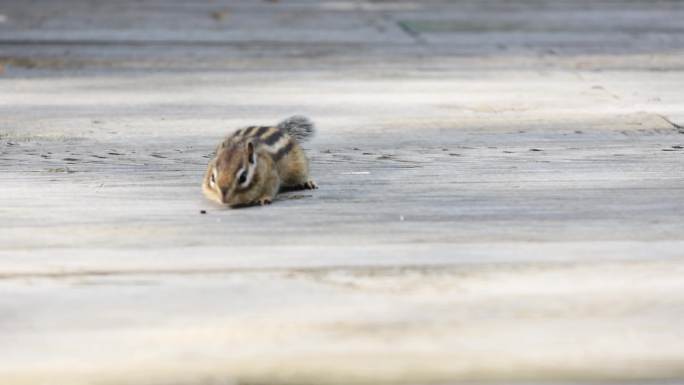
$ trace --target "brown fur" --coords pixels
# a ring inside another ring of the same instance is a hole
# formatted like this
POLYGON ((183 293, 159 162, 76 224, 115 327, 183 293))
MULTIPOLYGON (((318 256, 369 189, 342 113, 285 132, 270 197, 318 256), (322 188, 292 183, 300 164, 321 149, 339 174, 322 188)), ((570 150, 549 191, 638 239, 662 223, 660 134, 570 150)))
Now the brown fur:
POLYGON ((301 146, 287 133, 276 127, 262 128, 242 129, 229 136, 218 146, 215 157, 209 162, 202 185, 205 196, 215 202, 233 207, 237 207, 256 204, 269 204, 280 190, 312 189, 317 187, 315 183, 309 179, 309 165, 308 160, 301 146), (253 144, 257 159, 251 182, 247 188, 240 188, 236 174, 242 169, 246 168, 249 163, 248 142, 253 144), (212 187, 210 180, 216 166, 217 176, 215 185, 212 187), (278 155, 278 151, 283 151, 289 147, 289 151, 278 155), (269 143, 269 136, 273 143, 269 143), (253 136, 258 133, 262 135, 253 136))

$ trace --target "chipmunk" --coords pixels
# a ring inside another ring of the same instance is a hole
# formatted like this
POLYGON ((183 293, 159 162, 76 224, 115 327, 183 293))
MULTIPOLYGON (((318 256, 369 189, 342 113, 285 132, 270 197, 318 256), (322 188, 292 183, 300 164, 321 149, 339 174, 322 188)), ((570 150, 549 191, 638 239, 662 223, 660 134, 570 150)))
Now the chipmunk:
POLYGON ((316 183, 309 179, 309 162, 299 143, 311 137, 314 131, 314 124, 308 119, 301 116, 293 116, 274 126, 252 126, 238 130, 224 139, 217 148, 214 158, 209 162, 202 185, 203 192, 207 198, 230 207, 270 204, 278 192, 282 190, 316 189, 316 183))

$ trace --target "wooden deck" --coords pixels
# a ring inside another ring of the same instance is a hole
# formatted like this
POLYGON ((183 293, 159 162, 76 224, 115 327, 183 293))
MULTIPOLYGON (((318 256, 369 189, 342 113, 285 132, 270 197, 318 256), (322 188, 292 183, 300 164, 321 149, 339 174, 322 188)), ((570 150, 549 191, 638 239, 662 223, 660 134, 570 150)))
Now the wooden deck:
POLYGON ((620 1, 206 1, 5 1, 0 2, 0 382, 4 385, 44 384, 97 385, 337 384, 530 383, 676 382, 684 379, 684 24, 684 3, 620 1), (270 207, 226 210, 203 199, 199 186, 209 153, 223 135, 243 125, 273 123, 292 114, 306 114, 318 124, 317 138, 306 145, 319 191, 284 193, 270 207))

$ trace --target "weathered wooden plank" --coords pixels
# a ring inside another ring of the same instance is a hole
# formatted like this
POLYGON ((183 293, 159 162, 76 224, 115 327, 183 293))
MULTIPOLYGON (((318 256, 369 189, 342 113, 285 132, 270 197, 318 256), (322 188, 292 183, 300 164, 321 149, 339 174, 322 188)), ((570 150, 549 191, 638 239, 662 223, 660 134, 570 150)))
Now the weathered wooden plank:
POLYGON ((335 384, 344 382, 433 383, 455 380, 557 381, 566 379, 625 380, 682 376, 681 324, 668 322, 682 317, 682 260, 623 263, 598 263, 559 265, 483 265, 453 268, 420 266, 412 268, 340 269, 160 276, 153 274, 118 277, 88 276, 49 280, 2 280, 2 298, 3 361, 0 372, 8 383, 43 383, 57 379, 75 384, 124 383, 154 384, 174 381, 190 384, 205 384, 230 378, 249 383, 316 383, 335 384))

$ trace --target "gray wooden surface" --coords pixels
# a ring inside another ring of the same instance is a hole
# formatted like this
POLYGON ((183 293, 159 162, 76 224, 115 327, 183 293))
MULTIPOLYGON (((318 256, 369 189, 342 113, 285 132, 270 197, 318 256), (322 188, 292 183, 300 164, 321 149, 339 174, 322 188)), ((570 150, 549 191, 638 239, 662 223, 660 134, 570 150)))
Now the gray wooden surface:
POLYGON ((417 384, 491 381, 504 383, 637 382, 675 383, 684 377, 684 9, 682 2, 594 1, 390 1, 110 2, 0 0, 0 384, 417 384), (318 136, 306 146, 320 190, 283 194, 269 207, 227 211, 203 199, 199 186, 208 155, 223 135, 243 125, 273 123, 294 113, 309 115, 318 125, 318 136))

